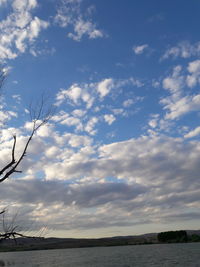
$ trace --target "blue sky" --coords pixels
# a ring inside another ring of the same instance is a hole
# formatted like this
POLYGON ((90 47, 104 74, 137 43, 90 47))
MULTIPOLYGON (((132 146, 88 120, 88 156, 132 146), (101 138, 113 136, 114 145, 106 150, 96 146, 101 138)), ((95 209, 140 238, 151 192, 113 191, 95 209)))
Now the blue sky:
POLYGON ((2 166, 9 158, 13 132, 17 134, 19 154, 29 133, 30 123, 27 111, 30 102, 37 102, 43 93, 49 97, 49 101, 56 107, 56 112, 47 125, 38 131, 29 149, 28 155, 22 164, 23 174, 14 176, 1 185, 2 206, 9 206, 10 212, 17 209, 24 219, 23 224, 34 231, 46 227, 50 236, 90 237, 138 234, 148 232, 156 232, 174 229, 198 229, 199 214, 199 176, 200 94, 199 90, 200 76, 199 1, 135 1, 48 0, 0 0, 0 61, 8 74, 1 103, 1 119, 2 135, 1 140, 2 166))

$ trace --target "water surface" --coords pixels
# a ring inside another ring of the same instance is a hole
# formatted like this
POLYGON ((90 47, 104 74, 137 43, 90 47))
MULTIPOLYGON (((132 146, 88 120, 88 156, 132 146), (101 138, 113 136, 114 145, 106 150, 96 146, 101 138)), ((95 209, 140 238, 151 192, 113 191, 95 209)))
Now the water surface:
POLYGON ((19 252, 12 252, 0 253, 0 266, 27 267, 104 267, 123 267, 152 266, 165 267, 169 266, 192 267, 200 267, 200 243, 190 243, 188 244, 165 244, 130 246, 108 247, 85 248, 50 250, 19 252))

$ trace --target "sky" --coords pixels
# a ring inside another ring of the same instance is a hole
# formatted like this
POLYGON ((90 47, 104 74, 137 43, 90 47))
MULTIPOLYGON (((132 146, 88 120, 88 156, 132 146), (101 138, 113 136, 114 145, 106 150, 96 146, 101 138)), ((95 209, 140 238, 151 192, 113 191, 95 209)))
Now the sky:
POLYGON ((22 151, 30 131, 31 123, 28 108, 32 102, 36 107, 44 94, 49 99, 45 106, 53 105, 55 111, 49 122, 38 130, 28 150, 27 156, 20 165, 21 174, 17 173, 0 185, 1 208, 7 207, 11 217, 17 212, 16 220, 22 231, 32 231, 36 233, 45 228, 46 236, 69 237, 96 237, 138 234, 183 229, 199 229, 200 209, 200 184, 199 180, 200 166, 200 51, 199 18, 200 2, 196 0, 189 1, 183 0, 167 1, 123 0, 0 0, 0 61, 7 75, 1 99, 0 112, 1 139, 0 146, 1 154, 0 165, 4 166, 9 161, 13 134, 17 134, 17 156, 22 151))

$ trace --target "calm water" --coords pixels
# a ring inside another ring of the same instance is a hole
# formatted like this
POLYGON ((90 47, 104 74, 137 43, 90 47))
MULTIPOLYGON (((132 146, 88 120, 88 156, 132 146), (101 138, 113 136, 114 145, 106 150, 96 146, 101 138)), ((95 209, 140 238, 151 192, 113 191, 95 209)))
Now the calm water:
POLYGON ((65 267, 63 266, 72 267, 132 267, 143 266, 141 267, 150 266, 163 266, 200 267, 200 243, 191 243, 189 244, 175 244, 153 245, 128 246, 118 247, 83 248, 77 249, 70 249, 52 250, 40 251, 18 252, 14 252, 0 253, 0 266, 27 267, 31 266, 38 267, 65 267))

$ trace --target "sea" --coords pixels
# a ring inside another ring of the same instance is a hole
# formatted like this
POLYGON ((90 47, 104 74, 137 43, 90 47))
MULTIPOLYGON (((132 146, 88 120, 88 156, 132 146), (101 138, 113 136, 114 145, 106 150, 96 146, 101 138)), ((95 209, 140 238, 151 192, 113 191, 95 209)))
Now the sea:
POLYGON ((146 267, 154 266, 165 267, 169 266, 192 267, 200 267, 200 243, 181 243, 177 244, 163 244, 141 245, 126 246, 106 247, 79 248, 71 249, 62 249, 44 250, 20 252, 4 252, 0 253, 0 266, 27 267, 101 267, 135 267, 139 266, 146 267))

